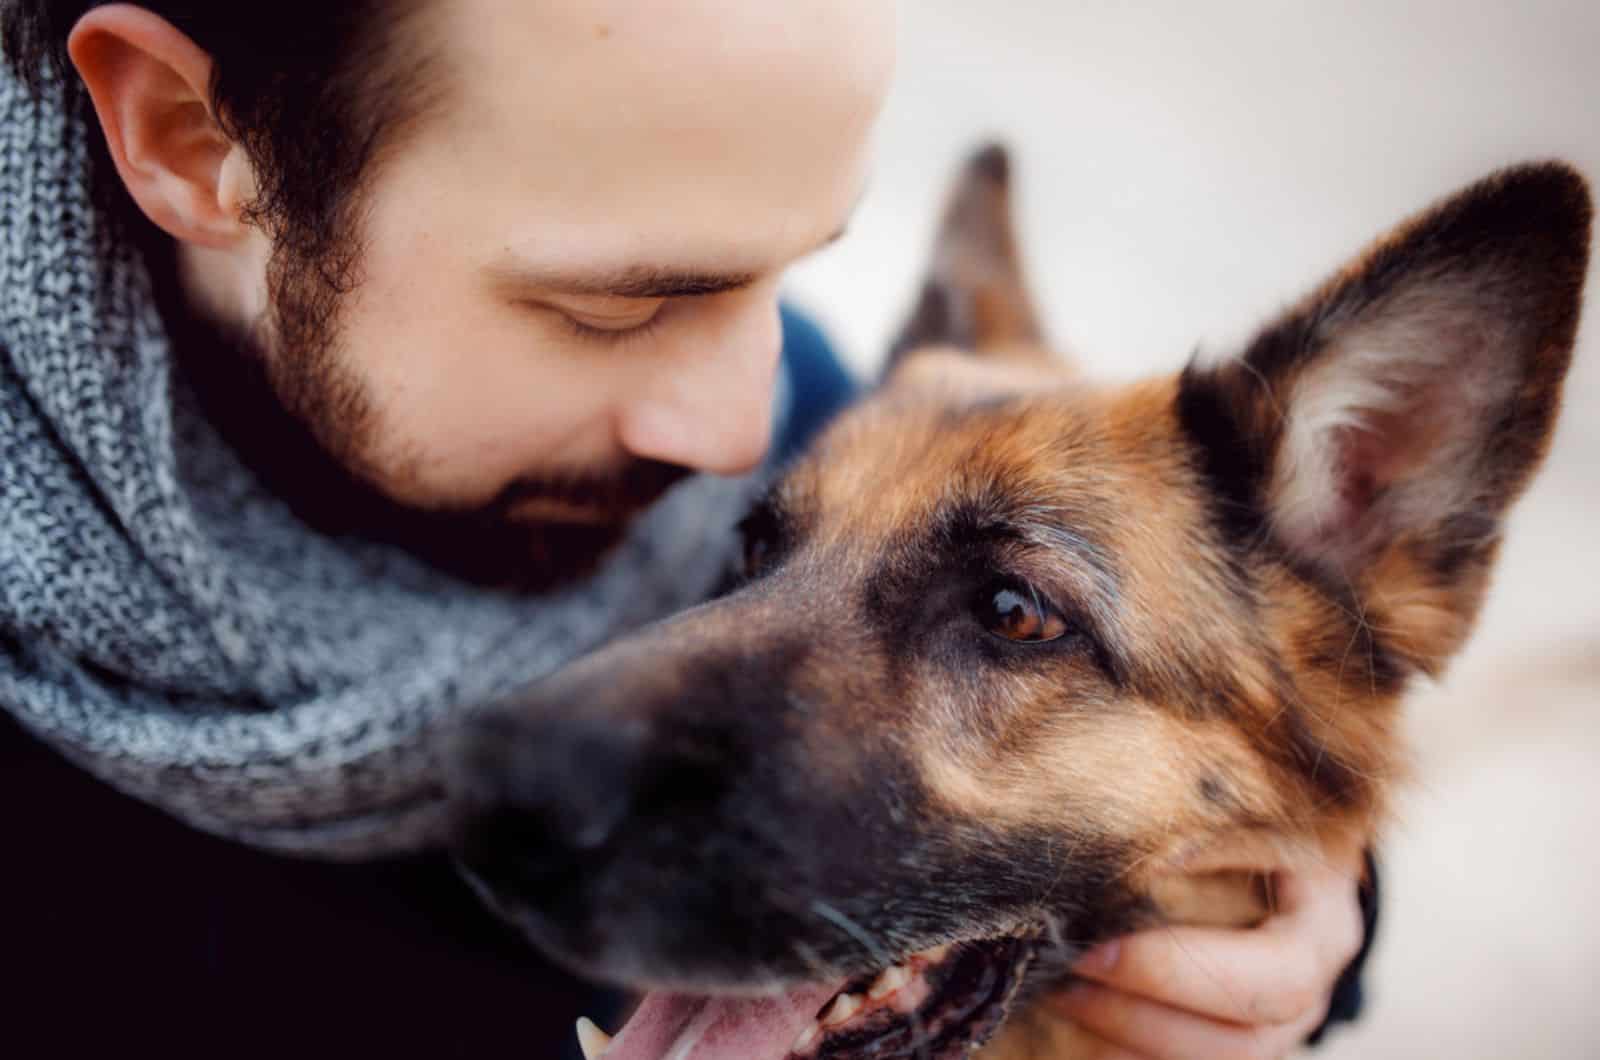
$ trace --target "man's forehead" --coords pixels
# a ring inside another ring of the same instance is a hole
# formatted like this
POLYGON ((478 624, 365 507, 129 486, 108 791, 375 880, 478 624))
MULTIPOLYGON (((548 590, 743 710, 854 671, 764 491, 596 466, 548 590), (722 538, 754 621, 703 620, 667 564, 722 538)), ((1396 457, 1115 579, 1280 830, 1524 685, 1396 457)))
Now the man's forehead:
POLYGON ((675 0, 663 4, 547 3, 517 4, 467 0, 435 15, 441 73, 452 81, 440 119, 425 132, 427 156, 417 167, 408 203, 434 180, 429 219, 479 246, 485 265, 504 274, 558 265, 575 286, 712 288, 770 272, 827 242, 848 219, 864 183, 866 145, 892 66, 892 4, 826 0, 797 17, 789 6, 715 0, 675 0))
POLYGON ((893 4, 888 0, 811 0, 801 7, 734 0, 665 0, 643 4, 627 0, 548 0, 512 4, 502 0, 454 0, 434 9, 431 30, 448 66, 481 108, 474 116, 486 120, 511 115, 573 118, 566 131, 662 128, 683 134, 721 125, 731 116, 745 116, 781 126, 820 110, 875 107, 886 87, 894 52, 893 4))

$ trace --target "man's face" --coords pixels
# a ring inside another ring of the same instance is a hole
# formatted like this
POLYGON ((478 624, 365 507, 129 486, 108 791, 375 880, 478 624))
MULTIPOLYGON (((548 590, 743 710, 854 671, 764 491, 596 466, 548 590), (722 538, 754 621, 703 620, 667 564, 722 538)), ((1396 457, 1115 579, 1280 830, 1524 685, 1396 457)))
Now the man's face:
POLYGON ((781 270, 840 233, 862 188, 866 143, 893 65, 893 13, 891 4, 833 0, 795 6, 707 0, 662 3, 453 1, 435 4, 414 26, 444 94, 440 108, 380 159, 358 220, 360 282, 336 305, 331 329, 268 328, 265 353, 279 379, 314 392, 295 402, 324 444, 388 497, 414 508, 500 512, 518 522, 601 528, 616 524, 673 478, 663 465, 720 473, 739 473, 757 464, 768 444, 780 337, 776 297, 781 270))

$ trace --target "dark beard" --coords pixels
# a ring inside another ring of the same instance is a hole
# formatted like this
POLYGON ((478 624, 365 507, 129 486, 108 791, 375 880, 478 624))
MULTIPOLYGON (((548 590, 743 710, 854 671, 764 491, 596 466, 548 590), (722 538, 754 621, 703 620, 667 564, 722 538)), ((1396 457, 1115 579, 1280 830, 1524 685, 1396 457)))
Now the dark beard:
POLYGON ((690 472, 684 467, 641 459, 614 475, 531 477, 515 480, 491 501, 477 507, 422 509, 395 501, 373 484, 361 460, 370 434, 370 407, 359 385, 333 357, 337 295, 317 269, 275 261, 269 277, 279 334, 277 358, 267 358, 254 336, 234 333, 194 318, 173 281, 160 299, 181 372, 194 390, 203 414, 252 471, 308 526, 328 536, 357 538, 397 546, 442 571, 478 585, 521 591, 543 591, 591 573, 624 536, 630 519, 690 472), (530 503, 571 516, 533 521, 513 514, 530 503))

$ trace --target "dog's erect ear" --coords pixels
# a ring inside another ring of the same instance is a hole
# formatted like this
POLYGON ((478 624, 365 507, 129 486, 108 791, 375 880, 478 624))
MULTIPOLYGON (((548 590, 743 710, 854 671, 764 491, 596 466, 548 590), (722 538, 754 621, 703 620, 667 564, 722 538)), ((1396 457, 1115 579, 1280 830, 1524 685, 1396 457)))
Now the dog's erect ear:
POLYGON ((888 364, 891 369, 908 353, 927 346, 956 347, 974 351, 1043 352, 1042 335, 1026 285, 1011 216, 1010 160, 1004 148, 991 144, 978 151, 965 166, 941 224, 923 286, 913 314, 890 349, 888 364))
MULTIPOLYGON (((1584 179, 1565 164, 1549 163, 1506 169, 1405 224, 1254 339, 1240 359, 1206 370, 1190 366, 1180 388, 1179 414, 1201 451, 1224 518, 1242 539, 1275 542, 1301 570, 1369 596, 1378 585, 1391 600, 1408 591, 1468 621, 1475 613, 1505 513, 1544 454, 1554 425, 1579 315, 1592 209, 1584 179)), ((1428 669, 1456 646, 1452 637, 1415 634, 1415 660, 1428 669)))

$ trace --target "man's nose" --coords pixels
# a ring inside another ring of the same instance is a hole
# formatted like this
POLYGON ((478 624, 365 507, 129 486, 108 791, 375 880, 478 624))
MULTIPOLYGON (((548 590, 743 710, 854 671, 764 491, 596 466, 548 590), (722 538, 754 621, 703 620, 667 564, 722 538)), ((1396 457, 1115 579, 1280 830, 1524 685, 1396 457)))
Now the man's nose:
POLYGON ((743 474, 760 464, 772 440, 775 375, 781 351, 782 335, 775 292, 741 292, 721 304, 701 307, 703 318, 683 334, 669 356, 650 368, 654 375, 619 412, 617 429, 621 445, 633 455, 721 475, 743 474))

